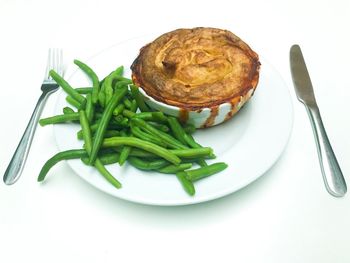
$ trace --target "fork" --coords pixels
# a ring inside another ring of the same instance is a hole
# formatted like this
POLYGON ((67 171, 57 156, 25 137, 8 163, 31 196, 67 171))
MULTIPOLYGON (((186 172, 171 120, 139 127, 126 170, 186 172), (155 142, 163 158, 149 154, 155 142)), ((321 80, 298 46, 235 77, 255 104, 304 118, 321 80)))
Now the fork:
POLYGON ((34 110, 28 124, 22 137, 10 162, 5 172, 3 179, 4 183, 8 185, 14 184, 19 178, 22 172, 27 158, 37 125, 40 116, 48 96, 58 90, 59 86, 55 82, 49 75, 49 71, 52 69, 62 76, 63 74, 63 67, 62 56, 63 58, 62 50, 57 48, 53 49, 49 49, 47 65, 45 76, 41 87, 42 93, 38 100, 34 110))

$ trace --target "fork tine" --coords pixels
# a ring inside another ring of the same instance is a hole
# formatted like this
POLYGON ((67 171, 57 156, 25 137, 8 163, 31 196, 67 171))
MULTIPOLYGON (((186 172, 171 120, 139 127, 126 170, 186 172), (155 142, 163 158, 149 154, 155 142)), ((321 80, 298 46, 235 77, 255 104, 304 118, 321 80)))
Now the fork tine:
POLYGON ((56 48, 50 48, 48 54, 47 67, 45 73, 45 79, 50 80, 52 80, 51 76, 49 75, 49 71, 52 69, 58 73, 59 75, 63 76, 63 54, 62 49, 56 48))
POLYGON ((62 76, 63 75, 62 58, 63 54, 62 53, 62 49, 57 48, 55 49, 56 51, 56 61, 55 59, 56 64, 55 64, 54 68, 57 73, 62 76))
POLYGON ((48 52, 48 56, 47 60, 45 73, 44 78, 45 79, 51 79, 50 75, 49 77, 49 72, 51 67, 51 63, 52 59, 51 60, 52 49, 50 48, 48 52))
POLYGON ((63 64, 63 50, 61 49, 59 49, 59 57, 58 64, 60 75, 62 76, 64 75, 63 64))

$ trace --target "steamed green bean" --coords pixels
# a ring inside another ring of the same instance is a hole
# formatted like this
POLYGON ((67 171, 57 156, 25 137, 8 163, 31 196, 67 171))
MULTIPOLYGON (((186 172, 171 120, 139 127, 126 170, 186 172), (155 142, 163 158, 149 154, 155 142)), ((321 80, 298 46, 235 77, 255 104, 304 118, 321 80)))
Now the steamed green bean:
POLYGON ((227 164, 222 162, 218 162, 220 163, 215 163, 207 166, 192 170, 187 170, 186 173, 186 177, 188 180, 193 181, 193 182, 198 180, 204 178, 222 171, 227 168, 227 164))
POLYGON ((99 150, 104 138, 104 134, 107 128, 112 115, 114 109, 119 102, 120 102, 127 92, 127 87, 123 87, 113 94, 112 98, 108 104, 104 111, 100 122, 96 132, 95 139, 94 139, 91 153, 90 158, 90 164, 93 164, 95 161, 99 150))
POLYGON ((74 150, 69 150, 60 152, 56 154, 47 161, 46 162, 42 168, 37 179, 40 182, 44 180, 47 174, 52 167, 60 161, 64 160, 75 159, 83 158, 88 156, 86 150, 82 149, 72 149, 74 150))
POLYGON ((212 148, 200 146, 191 135, 195 130, 194 125, 181 123, 177 118, 152 109, 147 105, 138 87, 132 84, 131 80, 123 76, 124 66, 119 67, 100 81, 97 75, 89 66, 78 60, 73 61, 92 81, 92 87, 73 88, 65 79, 52 70, 48 73, 67 94, 66 101, 78 110, 66 106, 63 110, 63 114, 41 119, 39 122, 42 126, 50 124, 70 122, 80 123, 81 129, 77 134, 78 139, 83 139, 83 149, 76 149, 60 152, 49 159, 44 165, 38 176, 38 181, 43 181, 51 168, 58 162, 62 160, 79 159, 85 164, 94 166, 101 175, 116 188, 121 188, 121 184, 104 166, 117 163, 121 166, 126 162, 138 169, 166 174, 172 174, 177 177, 185 191, 192 197, 195 193, 194 182, 227 169, 227 164, 221 162, 208 165, 205 160, 215 158, 212 148), (201 168, 193 169, 192 165, 198 163, 201 168))
POLYGON ((54 116, 46 118, 40 119, 39 122, 40 125, 43 126, 51 124, 55 124, 68 122, 71 121, 75 121, 79 120, 79 113, 73 112, 75 113, 70 113, 59 115, 54 116))
POLYGON ((191 196, 193 196, 195 194, 195 190, 194 186, 192 182, 186 178, 186 173, 184 172, 180 172, 176 173, 176 176, 182 185, 185 191, 191 196))
POLYGON ((155 154, 165 159, 174 164, 178 164, 182 161, 177 156, 168 150, 153 143, 147 142, 148 141, 143 141, 137 138, 131 137, 113 137, 111 138, 107 138, 103 140, 102 147, 114 147, 123 145, 127 145, 139 148, 155 154))
POLYGON ((93 84, 92 95, 92 103, 95 104, 97 103, 98 99, 98 95, 100 88, 100 84, 98 76, 96 74, 89 66, 78 60, 74 60, 74 63, 91 78, 93 84))
POLYGON ((86 99, 74 89, 71 87, 69 83, 65 80, 57 73, 53 70, 50 70, 49 72, 50 76, 54 79, 59 86, 61 86, 64 91, 73 98, 81 104, 82 108, 84 108, 85 107, 86 99))

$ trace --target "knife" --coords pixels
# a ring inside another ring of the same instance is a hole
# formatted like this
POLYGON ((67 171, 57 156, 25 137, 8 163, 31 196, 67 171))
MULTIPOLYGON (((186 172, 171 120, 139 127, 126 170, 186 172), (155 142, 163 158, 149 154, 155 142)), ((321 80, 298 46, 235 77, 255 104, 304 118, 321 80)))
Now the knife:
POLYGON ((293 45, 290 50, 290 67, 295 90, 298 100, 304 104, 310 119, 317 147, 319 160, 324 181, 326 188, 330 194, 336 197, 341 197, 345 195, 347 188, 343 175, 326 133, 316 101, 314 94, 313 88, 302 53, 300 47, 297 45, 293 45))

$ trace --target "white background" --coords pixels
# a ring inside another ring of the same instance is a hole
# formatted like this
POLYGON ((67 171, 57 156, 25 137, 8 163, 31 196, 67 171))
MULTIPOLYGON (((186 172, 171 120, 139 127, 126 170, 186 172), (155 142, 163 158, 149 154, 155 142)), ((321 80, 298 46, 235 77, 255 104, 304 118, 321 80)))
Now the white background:
MULTIPOLYGON (((350 262, 350 194, 341 199, 330 196, 324 188, 310 124, 304 108, 295 98, 289 68, 289 48, 294 42, 301 45, 313 83, 324 123, 346 180, 350 186, 350 114, 349 105, 350 91, 349 68, 350 55, 349 48, 350 2, 338 0, 310 1, 295 0, 287 1, 134 1, 34 1, 0 0, 0 88, 1 96, 0 111, 1 117, 0 140, 0 175, 2 176, 22 134, 39 95, 49 47, 63 47, 68 71, 73 58, 84 60, 98 51, 119 41, 153 32, 165 32, 182 27, 207 26, 229 29, 249 43, 253 43, 252 48, 265 57, 281 74, 291 92, 295 116, 293 131, 287 148, 276 165, 257 181, 236 193, 221 199, 197 205, 181 207, 153 207, 126 202, 100 192, 80 179, 64 162, 53 169, 49 183, 37 184, 36 178, 43 163, 57 151, 51 127, 38 127, 25 169, 19 181, 13 186, 0 185, 0 262, 350 262)), ((43 113, 46 117, 52 114, 56 98, 55 94, 50 97, 43 113)))

